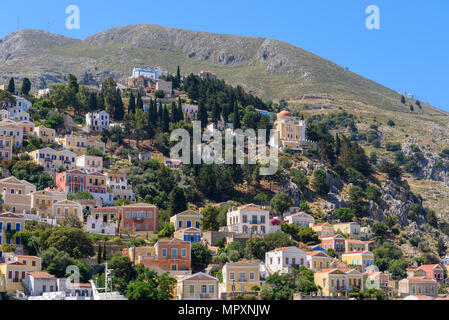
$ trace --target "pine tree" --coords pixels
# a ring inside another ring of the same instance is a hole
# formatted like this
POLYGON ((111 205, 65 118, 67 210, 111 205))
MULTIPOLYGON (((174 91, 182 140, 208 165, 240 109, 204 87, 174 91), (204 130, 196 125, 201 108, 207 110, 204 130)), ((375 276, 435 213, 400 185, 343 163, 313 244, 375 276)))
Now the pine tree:
POLYGON ((7 89, 7 91, 11 93, 11 94, 15 94, 15 85, 14 78, 10 78, 9 83, 7 89))
POLYGON ((129 100, 128 110, 128 114, 133 114, 135 113, 136 105, 135 98, 132 91, 131 92, 129 100))
POLYGON ((404 95, 401 95, 401 103, 404 104, 405 104, 406 101, 404 95))
POLYGON ((143 103, 142 98, 140 93, 138 93, 137 101, 136 105, 136 109, 142 109, 143 111, 143 103))
POLYGON ((234 103, 234 107, 233 114, 234 112, 233 126, 234 130, 241 128, 240 119, 238 104, 237 102, 234 103))
POLYGON ((187 210, 187 202, 184 191, 180 188, 179 187, 175 187, 172 191, 169 196, 169 206, 170 216, 172 216, 187 210))
POLYGON ((413 105, 410 105, 410 111, 413 112, 414 112, 414 108, 413 105))
POLYGON ((31 83, 29 79, 28 78, 24 78, 22 84, 22 89, 21 87, 22 94, 25 94, 23 95, 28 96, 29 93, 31 89, 31 83))

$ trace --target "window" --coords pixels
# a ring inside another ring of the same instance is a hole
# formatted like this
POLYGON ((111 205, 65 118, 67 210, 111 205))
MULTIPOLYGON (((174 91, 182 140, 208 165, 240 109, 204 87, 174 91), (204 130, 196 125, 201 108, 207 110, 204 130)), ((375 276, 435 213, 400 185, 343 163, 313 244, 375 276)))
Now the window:
POLYGON ((215 292, 215 286, 213 285, 209 285, 209 293, 212 294, 215 292))
POLYGON ((177 258, 177 249, 176 248, 172 248, 171 250, 171 254, 172 258, 177 258))
POLYGON ((235 280, 235 273, 234 272, 230 272, 229 279, 231 280, 235 280))
POLYGON ((207 285, 201 285, 201 294, 206 294, 207 292, 207 285))
POLYGON ((168 249, 164 248, 162 250, 162 256, 165 257, 167 256, 167 250, 168 249))
POLYGON ((255 280, 255 273, 254 272, 250 272, 249 277, 250 280, 255 280))
POLYGON ((185 248, 183 248, 181 252, 182 257, 186 257, 187 256, 186 252, 187 252, 185 248))
POLYGON ((189 284, 189 294, 192 295, 195 293, 195 285, 191 284, 190 286, 189 284))

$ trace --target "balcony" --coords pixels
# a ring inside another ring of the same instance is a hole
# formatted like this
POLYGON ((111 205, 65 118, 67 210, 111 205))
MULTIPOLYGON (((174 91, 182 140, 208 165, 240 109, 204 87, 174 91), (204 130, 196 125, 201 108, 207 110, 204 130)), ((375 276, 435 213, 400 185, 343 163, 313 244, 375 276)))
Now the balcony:
POLYGON ((46 157, 45 160, 47 162, 51 162, 54 161, 50 158, 46 157))
POLYGON ((215 298, 215 295, 213 294, 204 293, 200 293, 200 299, 208 299, 215 298))
POLYGON ((245 276, 245 278, 238 278, 238 282, 248 282, 248 280, 245 276))

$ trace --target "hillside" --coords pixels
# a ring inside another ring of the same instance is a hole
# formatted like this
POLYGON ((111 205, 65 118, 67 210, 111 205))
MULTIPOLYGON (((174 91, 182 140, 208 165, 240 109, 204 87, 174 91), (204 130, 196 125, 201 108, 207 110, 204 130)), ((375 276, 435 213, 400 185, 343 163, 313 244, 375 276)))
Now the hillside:
MULTIPOLYGON (((19 30, 8 35, 0 42, 0 73, 2 82, 12 76, 20 78, 26 76, 30 77, 35 87, 42 88, 57 82, 63 82, 66 74, 73 73, 82 81, 86 73, 93 76, 93 85, 101 83, 104 78, 111 75, 117 78, 129 74, 134 66, 160 65, 173 73, 179 64, 184 74, 197 73, 203 68, 217 73, 218 78, 222 78, 234 85, 243 85, 247 90, 260 96, 266 100, 286 99, 299 104, 304 96, 325 97, 324 101, 341 104, 355 101, 393 111, 408 111, 408 106, 400 104, 400 97, 396 92, 360 76, 316 55, 284 42, 270 39, 217 34, 168 28, 154 25, 136 25, 115 28, 101 32, 84 40, 73 39, 39 30, 19 30)), ((441 113, 429 106, 424 113, 436 115, 441 113)))

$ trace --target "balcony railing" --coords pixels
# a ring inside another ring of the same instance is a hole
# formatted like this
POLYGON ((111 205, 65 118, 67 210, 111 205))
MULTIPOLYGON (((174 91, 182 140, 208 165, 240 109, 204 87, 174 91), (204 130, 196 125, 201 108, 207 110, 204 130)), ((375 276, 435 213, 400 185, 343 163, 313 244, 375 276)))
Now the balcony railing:
POLYGON ((204 293, 200 293, 200 298, 202 299, 213 298, 215 297, 214 294, 204 293))
POLYGON ((238 282, 248 282, 247 278, 238 278, 238 282))

